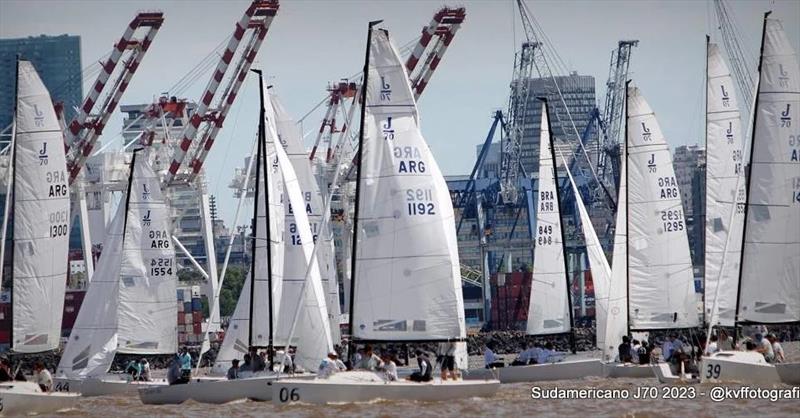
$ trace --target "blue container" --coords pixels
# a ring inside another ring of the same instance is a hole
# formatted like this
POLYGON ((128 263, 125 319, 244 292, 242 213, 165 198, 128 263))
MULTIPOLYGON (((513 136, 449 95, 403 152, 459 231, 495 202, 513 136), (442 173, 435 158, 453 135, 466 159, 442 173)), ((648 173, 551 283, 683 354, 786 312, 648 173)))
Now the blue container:
POLYGON ((200 298, 192 298, 191 303, 192 312, 197 311, 197 312, 202 311, 202 307, 201 300, 200 298))
POLYGON ((185 302, 184 303, 184 313, 190 313, 192 310, 192 303, 188 301, 187 301, 185 302))

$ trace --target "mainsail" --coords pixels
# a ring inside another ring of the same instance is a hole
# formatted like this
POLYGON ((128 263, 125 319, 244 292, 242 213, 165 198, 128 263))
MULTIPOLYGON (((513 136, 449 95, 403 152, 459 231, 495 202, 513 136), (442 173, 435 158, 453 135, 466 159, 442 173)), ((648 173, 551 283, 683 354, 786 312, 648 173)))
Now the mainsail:
POLYGON ((386 31, 371 28, 364 127, 360 161, 356 233, 357 239, 353 285, 354 293, 351 322, 355 338, 365 340, 420 341, 459 339, 465 337, 464 309, 461 287, 453 208, 446 183, 420 131, 417 109, 404 66, 386 31))
POLYGON ((269 93, 270 102, 274 115, 273 119, 279 141, 283 146, 297 178, 303 201, 300 208, 294 209, 295 205, 287 205, 285 241, 283 301, 294 301, 282 305, 277 333, 280 338, 288 336, 293 318, 295 303, 299 298, 299 292, 305 279, 307 265, 299 234, 299 227, 295 222, 293 210, 302 210, 307 216, 313 238, 313 244, 317 246, 316 258, 326 301, 331 338, 336 342, 340 341, 339 322, 340 313, 339 294, 334 258, 333 239, 330 229, 322 225, 324 205, 323 198, 316 180, 306 151, 303 146, 301 133, 289 114, 284 108, 275 94, 269 93))
POLYGON ((17 67, 16 129, 14 147, 13 176, 13 247, 12 334, 11 349, 21 353, 33 353, 55 349, 59 346, 68 261, 68 245, 70 205, 62 131, 55 113, 50 96, 31 62, 19 59, 17 67))
POLYGON ((734 326, 738 282, 745 193, 743 154, 743 134, 738 102, 733 79, 717 44, 708 43, 707 47, 706 162, 705 269, 705 313, 711 325, 734 326))
POLYGON ((178 313, 175 304, 176 282, 175 255, 171 242, 169 214, 165 199, 161 192, 159 179, 143 156, 134 155, 127 193, 108 229, 102 255, 97 266, 96 275, 90 285, 58 367, 58 375, 76 378, 99 375, 108 371, 116 353, 159 354, 175 353, 177 349, 177 329, 174 319, 178 313))
MULTIPOLYGON (((285 221, 288 226, 285 230, 283 291, 280 316, 276 330, 276 345, 291 345, 296 347, 295 363, 308 370, 313 370, 333 347, 328 313, 326 305, 326 290, 321 279, 320 268, 316 258, 312 255, 316 237, 312 232, 306 208, 309 200, 301 189, 300 180, 296 174, 292 163, 283 146, 276 146, 276 155, 285 187, 285 221)), ((275 111, 267 100, 266 111, 269 122, 267 132, 268 137, 281 139, 275 124, 275 111)), ((303 152, 303 160, 308 166, 308 160, 303 152)))
POLYGON ((765 17, 760 68, 760 78, 752 143, 750 176, 748 186, 740 283, 738 322, 783 323, 800 321, 800 136, 797 128, 800 117, 800 64, 780 21, 768 18, 768 12, 765 17))
POLYGON ((695 327, 699 322, 692 267, 686 231, 686 222, 669 150, 654 113, 636 87, 629 87, 627 93, 627 126, 628 256, 629 320, 631 330, 644 330, 695 327))
POLYGON ((560 212, 554 162, 551 146, 550 128, 548 118, 547 103, 542 104, 538 190, 538 196, 536 210, 536 236, 534 244, 534 259, 526 331, 530 335, 541 335, 563 333, 571 331, 569 292, 560 212))

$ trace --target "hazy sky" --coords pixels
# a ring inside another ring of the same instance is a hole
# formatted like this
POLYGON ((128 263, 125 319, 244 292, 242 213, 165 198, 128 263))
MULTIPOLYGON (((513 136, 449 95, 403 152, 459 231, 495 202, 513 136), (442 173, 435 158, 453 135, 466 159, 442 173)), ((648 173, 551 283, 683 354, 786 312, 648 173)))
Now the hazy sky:
MULTIPOLYGON (((527 4, 571 70, 596 77, 598 103, 604 100, 610 53, 620 39, 639 39, 631 64, 632 77, 651 104, 671 145, 702 143, 705 52, 704 36, 708 33, 718 39, 712 1, 551 1, 527 0, 527 4)), ((137 11, 158 9, 165 13, 165 22, 123 98, 122 103, 147 103, 183 76, 230 34, 250 1, 172 0, 110 1, 22 1, 0 0, 0 37, 70 34, 80 35, 84 68, 107 53, 137 11)), ((360 1, 284 0, 255 63, 267 71, 286 108, 298 118, 324 98, 327 83, 356 73, 362 66, 367 21, 381 18, 397 46, 416 38, 443 1, 360 1)), ((467 7, 467 17, 420 101, 422 130, 445 174, 468 174, 475 160, 475 145, 482 142, 490 126, 492 110, 506 107, 514 53, 522 36, 518 15, 511 0, 460 0, 449 5, 467 7)), ((258 93, 253 79, 248 78, 206 163, 209 188, 218 198, 221 214, 230 223, 236 203, 227 187, 235 166, 241 166, 256 130, 258 93)), ((728 0, 752 56, 757 58, 763 12, 771 9, 782 20, 795 49, 800 46, 800 0, 728 0)), ((196 101, 211 74, 202 76, 184 95, 196 101)), ((121 132, 122 116, 114 115, 103 138, 107 140, 121 132)), ((322 115, 318 113, 307 120, 305 130, 316 130, 322 115)), ((93 80, 83 83, 86 90, 93 80)))

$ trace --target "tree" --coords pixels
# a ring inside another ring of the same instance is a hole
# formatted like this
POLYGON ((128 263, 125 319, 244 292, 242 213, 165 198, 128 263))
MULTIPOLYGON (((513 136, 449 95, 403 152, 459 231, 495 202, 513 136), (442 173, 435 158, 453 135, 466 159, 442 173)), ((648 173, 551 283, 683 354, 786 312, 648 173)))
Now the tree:
POLYGON ((232 315, 235 309, 237 301, 243 287, 245 279, 247 276, 247 271, 244 267, 238 266, 229 266, 226 272, 225 279, 220 292, 220 312, 223 317, 232 315))

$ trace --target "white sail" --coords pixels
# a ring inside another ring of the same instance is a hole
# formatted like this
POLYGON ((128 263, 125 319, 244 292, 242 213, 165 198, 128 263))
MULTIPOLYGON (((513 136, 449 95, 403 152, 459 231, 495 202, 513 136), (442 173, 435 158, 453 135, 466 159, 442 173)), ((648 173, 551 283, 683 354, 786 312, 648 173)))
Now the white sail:
POLYGON ((75 378, 100 375, 108 371, 116 353, 161 354, 177 352, 177 327, 173 320, 177 315, 175 300, 176 286, 175 253, 170 241, 168 208, 160 189, 159 179, 143 156, 138 157, 133 162, 129 203, 120 205, 107 231, 102 255, 97 266, 97 275, 90 284, 58 367, 58 375, 75 378))
POLYGON ((629 87, 628 92, 627 108, 628 210, 628 261, 629 313, 630 329, 638 330, 693 327, 698 325, 699 319, 697 312, 693 273, 686 230, 686 222, 682 206, 681 198, 668 147, 654 113, 636 87, 629 87))
POLYGON ((439 340, 465 337, 464 309, 461 288, 453 209, 446 183, 420 131, 417 110, 402 61, 384 30, 374 29, 372 33, 366 103, 365 127, 360 174, 360 199, 358 203, 356 268, 354 272, 353 333, 356 338, 371 340, 439 340))
POLYGON ((612 256, 611 274, 609 283, 604 336, 602 341, 598 341, 598 348, 602 348, 604 360, 609 361, 613 360, 616 355, 616 348, 624 336, 628 334, 628 306, 627 271, 628 267, 627 240, 627 198, 627 172, 626 145, 624 140, 620 142, 620 177, 618 191, 617 209, 612 256))
MULTIPOLYGON (((323 284, 319 265, 313 252, 317 235, 313 234, 307 208, 310 202, 301 188, 301 184, 292 163, 283 146, 277 146, 276 151, 277 160, 281 171, 285 189, 284 207, 286 227, 284 253, 284 285, 279 322, 276 330, 277 340, 276 345, 289 345, 296 346, 294 363, 308 370, 314 370, 333 348, 329 318, 326 303, 326 289, 323 284), (286 295, 290 284, 294 288, 292 294, 286 295)), ((283 139, 277 132, 275 111, 269 100, 266 105, 269 122, 267 133, 268 137, 283 139)), ((269 95, 269 91, 265 91, 265 96, 269 95)))
POLYGON ((258 189, 258 198, 255 203, 256 209, 257 226, 253 242, 254 246, 255 271, 247 275, 226 332, 224 340, 216 359, 214 367, 215 372, 224 372, 230 365, 232 359, 241 359, 248 352, 249 338, 251 300, 250 296, 251 280, 255 275, 255 294, 253 298, 253 314, 256 319, 253 325, 254 335, 252 341, 253 346, 264 347, 269 345, 270 326, 276 331, 282 295, 284 241, 282 232, 284 228, 284 208, 282 203, 283 181, 277 160, 275 144, 268 134, 266 156, 258 155, 262 160, 258 175, 259 180, 256 185, 258 189), (272 316, 269 310, 269 281, 266 250, 268 239, 271 244, 272 296, 272 316), (265 199, 264 173, 268 171, 270 236, 267 240, 265 199))
POLYGON ((16 128, 13 178, 13 239, 12 339, 10 348, 19 353, 33 353, 55 349, 59 346, 68 261, 68 241, 70 217, 69 189, 66 174, 66 163, 63 144, 63 136, 48 92, 30 61, 18 60, 16 111, 16 128))
POLYGON ((567 162, 562 160, 567 172, 577 204, 579 212, 594 289, 595 301, 596 335, 597 347, 603 350, 604 360, 613 360, 614 352, 614 345, 620 340, 626 329, 626 322, 620 327, 614 321, 623 320, 617 316, 610 317, 608 312, 611 287, 611 269, 584 204, 579 190, 569 169, 567 162), (619 335, 614 331, 621 328, 623 334, 619 335), (610 336, 607 340, 606 334, 611 330, 610 336))
POLYGON ((541 123, 538 192, 536 211, 536 228, 533 267, 526 331, 528 335, 538 335, 564 333, 571 330, 566 268, 562 228, 550 136, 547 106, 544 102, 542 108, 541 123))
POLYGON ((709 43, 707 53, 706 160, 705 271, 705 312, 710 324, 728 326, 734 326, 738 282, 744 209, 745 189, 743 155, 743 133, 737 97, 734 90, 734 82, 717 43, 709 43))
POLYGON ((800 68, 797 55, 778 20, 765 17, 765 24, 753 140, 745 225, 739 306, 739 322, 780 323, 800 321, 800 136, 797 131, 800 121, 800 68))
MULTIPOLYGON (((313 236, 313 244, 318 246, 316 258, 325 296, 331 339, 338 343, 340 339, 339 324, 340 311, 338 286, 333 251, 333 238, 329 228, 322 229, 324 202, 307 153, 303 147, 302 136, 295 122, 284 108, 276 95, 270 92, 269 97, 274 116, 274 122, 278 137, 290 161, 296 175, 303 200, 302 207, 309 221, 310 231, 313 236)), ((304 280, 307 266, 305 255, 299 237, 299 229, 295 222, 292 209, 296 205, 289 205, 286 210, 285 247, 283 301, 299 301, 299 291, 304 280)), ((291 325, 295 305, 292 303, 281 307, 278 335, 287 336, 291 325)))
POLYGON ((118 349, 119 353, 158 354, 176 353, 177 349, 177 316, 176 295, 177 273, 175 265, 175 254, 171 239, 169 210, 161 191, 159 178, 143 156, 138 158, 134 155, 133 174, 127 198, 127 214, 125 223, 120 273, 118 335, 118 349))

